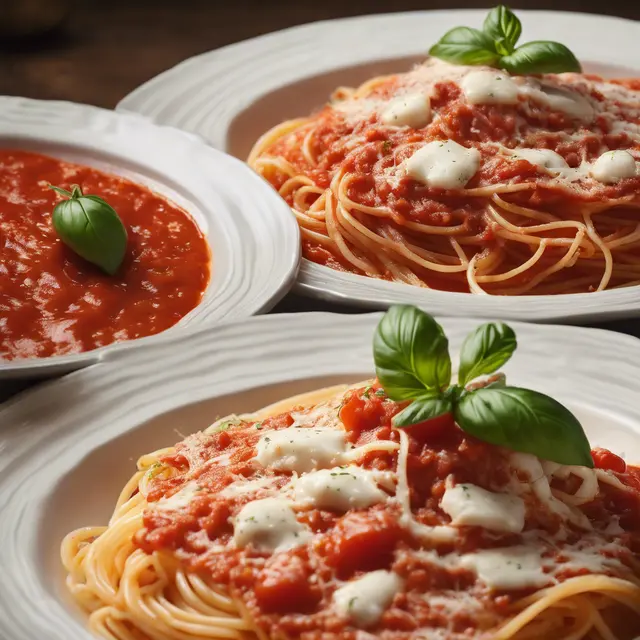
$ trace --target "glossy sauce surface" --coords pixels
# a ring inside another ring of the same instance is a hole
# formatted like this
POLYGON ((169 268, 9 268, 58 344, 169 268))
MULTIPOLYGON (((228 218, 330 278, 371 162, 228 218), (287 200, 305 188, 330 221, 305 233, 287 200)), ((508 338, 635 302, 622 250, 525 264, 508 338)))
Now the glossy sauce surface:
POLYGON ((189 214, 148 189, 132 182, 94 169, 26 151, 0 150, 0 359, 8 360, 78 353, 116 342, 148 336, 168 329, 199 304, 210 278, 210 254, 207 240, 189 214), (101 196, 117 211, 128 232, 128 245, 124 262, 115 276, 108 276, 76 255, 61 242, 51 224, 52 210, 62 198, 48 188, 50 184, 68 189, 74 184, 79 184, 85 194, 101 196))

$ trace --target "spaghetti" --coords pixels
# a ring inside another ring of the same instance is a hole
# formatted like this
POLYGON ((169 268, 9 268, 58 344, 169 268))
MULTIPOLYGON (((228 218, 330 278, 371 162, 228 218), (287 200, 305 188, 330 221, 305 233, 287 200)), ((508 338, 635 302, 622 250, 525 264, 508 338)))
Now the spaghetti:
POLYGON ((67 535, 61 550, 72 595, 90 614, 90 629, 108 640, 334 639, 439 640, 487 639, 628 640, 640 634, 640 565, 635 557, 640 541, 640 472, 606 450, 593 451, 596 468, 565 467, 480 442, 451 424, 392 431, 389 421, 400 409, 375 382, 350 388, 339 386, 279 403, 255 415, 227 418, 171 448, 140 458, 137 472, 123 490, 108 526, 82 529, 67 535))
POLYGON ((294 210, 302 232, 304 256, 313 262, 343 271, 434 289, 507 295, 587 292, 640 284, 640 221, 636 212, 640 204, 640 87, 637 81, 606 81, 594 76, 573 73, 524 78, 485 68, 456 66, 433 59, 405 74, 374 78, 357 89, 338 88, 331 102, 313 116, 284 122, 264 134, 255 145, 247 162, 273 185, 294 210))

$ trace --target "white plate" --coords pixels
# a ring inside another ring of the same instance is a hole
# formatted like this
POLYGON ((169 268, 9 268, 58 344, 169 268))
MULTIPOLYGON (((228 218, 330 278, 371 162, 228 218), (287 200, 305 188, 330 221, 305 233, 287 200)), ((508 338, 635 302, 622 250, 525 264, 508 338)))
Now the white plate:
POLYGON ((123 114, 79 104, 0 97, 0 146, 33 150, 128 177, 164 195, 190 213, 206 236, 212 251, 212 277, 201 303, 175 326, 162 334, 127 342, 118 343, 76 355, 8 361, 0 361, 0 379, 49 375, 66 372, 108 358, 112 352, 132 349, 149 344, 185 327, 207 326, 223 319, 239 319, 268 310, 283 296, 295 279, 299 263, 300 251, 299 229, 289 209, 267 184, 240 162, 204 144, 196 137, 172 128, 154 125, 144 118, 133 114, 123 114))
MULTIPOLYGON (((353 382, 372 375, 372 334, 380 314, 348 316, 317 313, 267 316, 177 335, 136 353, 114 352, 110 360, 46 384, 7 403, 0 412, 0 636, 5 640, 51 640, 90 639, 83 629, 84 618, 67 597, 59 554, 60 541, 68 531, 81 526, 106 523, 117 495, 134 470, 135 460, 142 454, 177 442, 185 435, 204 428, 220 416, 235 412, 251 411, 288 396, 339 382, 353 382)), ((640 462, 640 407, 637 397, 640 374, 640 340, 600 330, 514 323, 520 346, 505 369, 511 383, 547 392, 566 404, 580 417, 593 445, 603 445, 640 462)), ((464 335, 478 324, 471 320, 451 319, 443 321, 455 357, 464 335)))
MULTIPOLYGON (((159 123, 168 124, 199 134, 214 146, 245 160, 253 143, 266 130, 284 119, 305 115, 325 102, 337 85, 354 86, 375 75, 403 71, 424 57, 430 45, 456 25, 481 26, 487 10, 449 10, 391 14, 321 22, 270 34, 195 57, 158 76, 130 94, 118 106, 119 110, 141 113, 159 123)), ((531 321, 579 321, 640 315, 640 288, 560 296, 491 297, 423 290, 412 286, 343 273, 303 260, 297 288, 308 295, 380 309, 394 303, 410 302, 422 306, 437 314, 516 319, 531 321)), ((638 75, 636 50, 640 37, 640 23, 609 17, 576 13, 517 10, 524 26, 523 41, 542 39, 560 41, 570 47, 583 62, 586 70, 608 76, 638 75)))

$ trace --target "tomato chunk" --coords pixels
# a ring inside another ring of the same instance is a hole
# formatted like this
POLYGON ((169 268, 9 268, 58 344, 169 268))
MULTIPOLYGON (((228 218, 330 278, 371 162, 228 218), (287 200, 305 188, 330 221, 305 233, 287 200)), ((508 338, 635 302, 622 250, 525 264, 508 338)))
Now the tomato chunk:
POLYGON ((259 574, 255 590, 257 600, 261 608, 265 611, 282 613, 293 612, 306 612, 313 609, 319 601, 320 593, 309 581, 311 570, 306 561, 296 555, 280 554, 273 557, 259 574))
POLYGON ((335 566, 340 577, 347 578, 357 571, 369 571, 388 567, 391 562, 394 549, 401 536, 401 530, 398 523, 390 514, 382 512, 372 513, 363 512, 361 513, 352 513, 344 517, 337 526, 334 533, 329 551, 329 561, 335 566))
POLYGON ((401 409, 398 404, 386 401, 386 396, 380 387, 376 385, 372 385, 363 389, 352 390, 346 394, 339 416, 346 430, 357 437, 361 432, 383 426, 390 426, 391 418, 401 409))
POLYGON ((455 421, 452 413, 447 413, 440 416, 404 428, 410 436, 422 443, 436 439, 446 433, 446 432, 455 428, 455 421))
POLYGON ((607 449, 601 448, 592 449, 592 457, 596 468, 612 471, 619 473, 625 473, 627 469, 627 466, 624 460, 607 449))

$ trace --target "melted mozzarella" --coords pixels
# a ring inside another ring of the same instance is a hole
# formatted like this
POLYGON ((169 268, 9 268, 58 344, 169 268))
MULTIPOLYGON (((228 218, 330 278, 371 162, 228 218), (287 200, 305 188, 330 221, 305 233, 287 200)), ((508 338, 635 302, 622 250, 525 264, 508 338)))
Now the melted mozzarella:
POLYGON ((260 477, 250 480, 240 478, 222 489, 219 494, 221 497, 230 498, 253 493, 259 490, 271 487, 275 482, 278 479, 274 477, 260 477))
POLYGON ((155 503, 155 508, 164 511, 174 511, 182 509, 188 506, 196 495, 196 494, 203 489, 195 483, 188 483, 173 495, 167 498, 162 498, 155 503))
POLYGON ((517 84, 506 74, 500 71, 488 70, 472 71, 464 77, 460 83, 461 88, 467 99, 472 104, 516 104, 518 100, 519 89, 517 84))
POLYGON ((577 550, 571 549, 562 551, 562 555, 566 557, 558 565, 558 570, 566 570, 577 571, 586 570, 594 574, 605 573, 610 570, 620 570, 623 566, 621 562, 617 559, 612 557, 608 557, 594 550, 577 550))
POLYGON ((512 467, 528 476, 530 483, 525 486, 520 485, 520 489, 531 490, 543 504, 562 519, 570 522, 586 530, 592 529, 589 519, 578 509, 561 501, 553 495, 548 478, 539 459, 530 454, 516 452, 511 454, 510 461, 512 467))
POLYGON ((340 461, 341 455, 346 451, 347 445, 345 432, 339 429, 323 428, 303 428, 292 427, 280 430, 268 432, 261 437, 257 445, 256 459, 262 466, 282 471, 288 471, 302 473, 328 467, 340 461))
POLYGON ((562 156, 552 150, 544 149, 522 148, 515 151, 512 155, 517 158, 525 160, 537 167, 544 170, 562 170, 569 169, 569 166, 562 156))
POLYGON ((418 93, 404 95, 391 101, 386 109, 381 113, 381 120, 384 125, 401 127, 406 126, 414 128, 421 128, 427 125, 431 119, 431 114, 430 99, 426 94, 418 93))
POLYGON ((376 485, 376 473, 356 466, 349 466, 322 470, 310 473, 304 475, 295 482, 294 491, 296 502, 300 504, 311 505, 317 508, 344 511, 351 509, 361 509, 386 500, 389 496, 376 485))
POLYGON ((410 177, 431 187, 446 189, 459 189, 464 187, 477 171, 480 165, 480 154, 477 149, 464 147, 452 140, 429 142, 404 162, 406 172, 410 177))
POLYGON ((528 77, 526 82, 520 86, 520 93, 528 96, 534 101, 547 107, 552 111, 558 111, 578 120, 589 121, 593 119, 594 115, 594 109, 590 102, 578 92, 548 84, 542 83, 528 77))
POLYGON ((544 573, 542 559, 537 549, 524 546, 516 546, 507 548, 488 550, 462 555, 460 561, 460 566, 476 573, 479 579, 492 589, 519 589, 533 587, 538 587, 548 584, 552 581, 549 575, 544 573))
POLYGON ((525 521, 525 503, 520 497, 508 494, 494 493, 472 484, 459 484, 446 489, 440 506, 452 519, 452 524, 458 526, 476 526, 495 531, 518 533, 523 530, 525 521))
POLYGON ((382 616, 384 612, 391 603, 394 597, 402 588, 403 584, 401 578, 395 573, 383 570, 370 572, 361 578, 351 581, 334 592, 333 601, 336 609, 339 614, 350 619, 355 626, 366 627, 374 625, 382 616))
POLYGON ((310 531, 303 525, 297 521, 295 514, 286 500, 279 498, 267 498, 247 503, 240 511, 235 519, 234 526, 234 541, 237 547, 242 548, 251 545, 260 551, 275 552, 290 549, 306 543, 311 536, 310 531))
POLYGON ((635 159, 628 151, 620 150, 605 152, 600 157, 596 159, 591 168, 591 176, 598 181, 607 184, 615 183, 623 179, 637 176, 637 167, 635 159))
POLYGON ((564 492, 553 490, 554 495, 562 499, 565 503, 573 505, 581 505, 590 502, 595 499, 599 491, 598 477, 594 469, 578 466, 566 466, 562 465, 550 474, 546 473, 549 477, 554 476, 565 479, 573 475, 583 480, 574 494, 568 494, 564 492))

